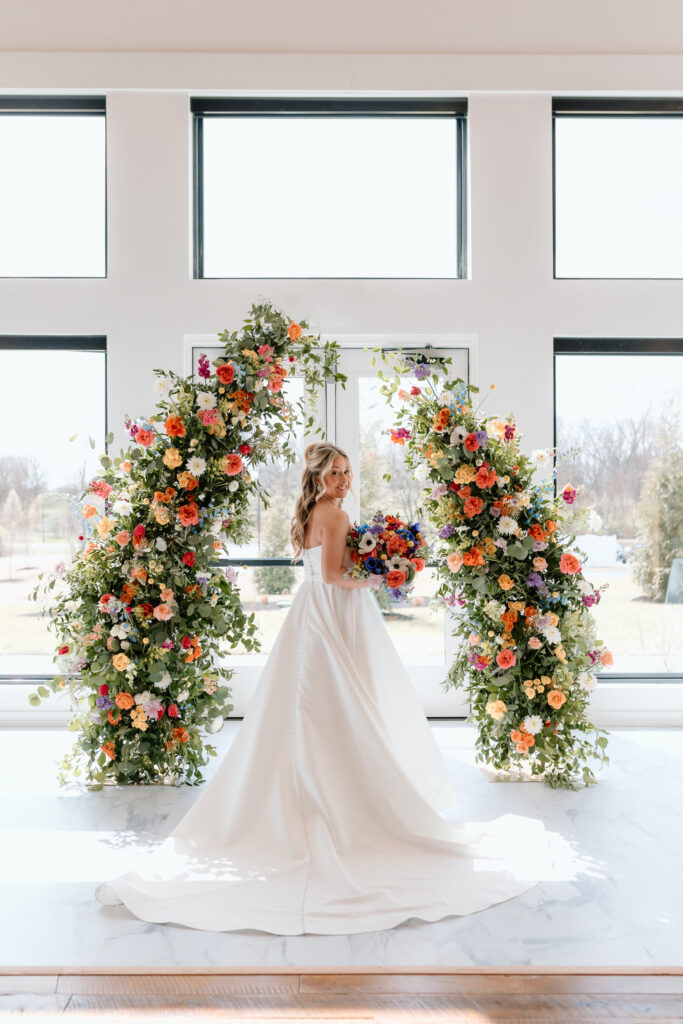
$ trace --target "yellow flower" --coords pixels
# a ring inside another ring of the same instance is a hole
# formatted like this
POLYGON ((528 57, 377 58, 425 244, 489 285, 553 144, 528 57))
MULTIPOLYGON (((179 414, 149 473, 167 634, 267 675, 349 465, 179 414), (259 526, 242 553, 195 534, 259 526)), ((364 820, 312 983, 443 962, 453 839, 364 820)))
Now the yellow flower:
POLYGON ((101 519, 100 519, 96 525, 96 529, 100 537, 106 537, 115 525, 115 522, 105 516, 101 519))
POLYGON ((176 447, 172 446, 167 449, 167 450, 163 457, 162 461, 168 468, 173 469, 181 465, 183 461, 179 451, 176 447))
POLYGON ((129 663, 130 660, 127 655, 121 652, 115 655, 112 660, 113 667, 118 671, 124 671, 129 663))
POLYGON ((470 465, 460 465, 455 474, 454 479, 455 483, 466 484, 472 482, 476 476, 476 470, 470 465))
POLYGON ((555 656, 563 663, 567 663, 567 656, 561 643, 554 650, 555 656))
POLYGON ((133 726, 141 731, 146 731, 148 727, 147 718, 146 714, 142 706, 138 705, 131 712, 131 723, 133 726))

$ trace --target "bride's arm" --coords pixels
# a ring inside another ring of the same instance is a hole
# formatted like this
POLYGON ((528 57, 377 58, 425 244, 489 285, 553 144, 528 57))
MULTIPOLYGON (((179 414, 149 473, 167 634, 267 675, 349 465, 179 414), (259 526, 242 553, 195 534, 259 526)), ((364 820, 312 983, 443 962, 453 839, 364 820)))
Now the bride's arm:
POLYGON ((367 579, 344 579, 345 568, 343 564, 346 547, 346 541, 349 525, 349 517, 343 510, 329 506, 321 520, 322 541, 321 562, 322 577, 325 583, 332 584, 345 589, 363 589, 374 588, 377 584, 378 577, 371 577, 367 579))

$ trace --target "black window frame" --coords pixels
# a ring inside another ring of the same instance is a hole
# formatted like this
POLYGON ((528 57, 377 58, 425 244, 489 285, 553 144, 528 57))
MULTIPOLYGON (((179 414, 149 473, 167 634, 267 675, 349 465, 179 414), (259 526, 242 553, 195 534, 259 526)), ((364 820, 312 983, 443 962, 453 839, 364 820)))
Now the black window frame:
POLYGON ((104 146, 104 274, 95 276, 51 275, 0 275, 1 280, 106 280, 108 276, 108 197, 106 99, 105 95, 65 95, 0 95, 0 116, 56 116, 103 117, 105 125, 104 146))
MULTIPOLYGON (((558 336, 553 339, 553 448, 557 447, 557 357, 574 355, 595 356, 613 355, 618 356, 663 356, 678 355, 683 359, 683 338, 650 338, 642 337, 632 338, 564 337, 558 336)), ((635 683, 683 683, 683 673, 645 673, 609 673, 599 672, 595 674, 601 682, 610 683, 628 682, 635 683)))
POLYGON ((674 118, 683 117, 683 97, 642 98, 638 97, 553 97, 552 98, 552 206, 553 252, 553 280, 612 281, 683 280, 683 276, 677 277, 624 277, 620 276, 598 277, 557 277, 557 236, 556 213, 557 207, 556 184, 556 127, 557 119, 594 117, 631 118, 635 117, 674 118))
POLYGON ((468 248, 467 198, 468 190, 467 165, 467 134, 468 102, 467 98, 416 98, 368 99, 235 98, 194 96, 189 99, 192 118, 193 161, 193 280, 467 280, 468 266, 467 254, 468 248), (204 275, 203 123, 205 117, 336 117, 341 118, 374 116, 405 118, 453 117, 456 125, 456 164, 457 172, 456 195, 457 224, 454 231, 456 251, 456 276, 444 278, 380 277, 226 277, 212 278, 204 275))

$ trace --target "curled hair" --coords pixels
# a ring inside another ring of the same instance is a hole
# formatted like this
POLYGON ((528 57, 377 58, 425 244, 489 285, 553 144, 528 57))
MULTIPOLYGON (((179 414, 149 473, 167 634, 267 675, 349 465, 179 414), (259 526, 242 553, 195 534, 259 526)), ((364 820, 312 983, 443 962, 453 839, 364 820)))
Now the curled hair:
POLYGON ((322 481, 329 471, 335 458, 342 455, 351 466, 348 456, 344 450, 329 442, 314 442, 306 447, 304 454, 305 465, 302 474, 301 492, 296 502, 294 514, 291 521, 291 539, 293 551, 292 561, 296 561, 303 551, 305 531, 313 509, 324 493, 324 486, 322 481), (320 477, 320 482, 316 482, 316 477, 320 477))

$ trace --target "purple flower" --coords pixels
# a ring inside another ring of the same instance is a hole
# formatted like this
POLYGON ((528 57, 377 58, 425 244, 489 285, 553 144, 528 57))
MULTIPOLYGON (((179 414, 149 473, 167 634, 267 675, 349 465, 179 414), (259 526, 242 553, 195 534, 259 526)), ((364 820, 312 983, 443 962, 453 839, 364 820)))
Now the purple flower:
POLYGON ((477 430, 479 431, 474 431, 474 435, 479 444, 480 447, 486 447, 488 444, 488 436, 485 430, 477 430))
POLYGON ((416 379, 420 380, 430 376, 431 372, 429 366, 425 363, 420 363, 415 367, 413 372, 416 379))
POLYGON ((543 581, 541 576, 539 573, 533 572, 527 577, 526 582, 527 586, 533 588, 538 588, 542 585, 543 581))
POLYGON ((225 530, 229 527, 231 520, 230 518, 225 518, 227 519, 222 520, 221 526, 223 530, 225 530))
POLYGON ((211 377, 210 365, 208 358, 205 354, 199 356, 198 365, 198 375, 202 378, 207 379, 211 377))
POLYGON ((448 539, 455 531, 455 528, 452 524, 448 523, 443 527, 439 530, 439 536, 444 539, 448 539))
POLYGON ((113 702, 107 694, 103 696, 98 696, 96 699, 96 705, 102 709, 107 710, 113 707, 113 702))
POLYGON ((547 542, 535 540, 533 546, 533 552, 537 552, 545 550, 548 546, 547 542))
POLYGON ((505 429, 504 438, 506 441, 510 441, 514 439, 516 432, 516 428, 515 424, 506 424, 505 429))

